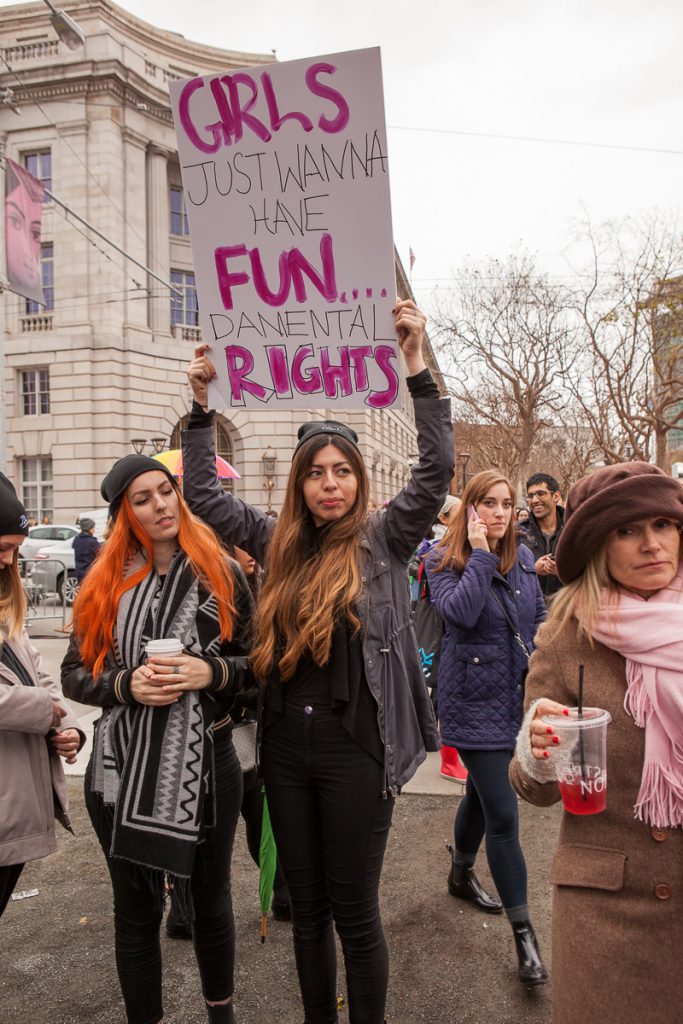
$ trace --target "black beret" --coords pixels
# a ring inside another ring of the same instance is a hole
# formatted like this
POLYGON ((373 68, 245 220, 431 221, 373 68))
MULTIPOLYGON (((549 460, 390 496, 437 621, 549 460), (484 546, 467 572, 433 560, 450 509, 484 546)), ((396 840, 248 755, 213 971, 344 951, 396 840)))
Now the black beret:
POLYGON ((334 436, 342 437, 358 448, 358 437, 356 432, 347 425, 335 420, 324 420, 322 421, 310 421, 301 425, 297 433, 297 444, 294 451, 295 453, 304 442, 317 435, 330 435, 330 441, 334 440, 334 436))
POLYGON ((4 474, 0 473, 0 535, 21 535, 28 536, 29 526, 26 510, 17 497, 14 486, 4 474))
POLYGON ((110 504, 110 514, 115 517, 126 490, 132 481, 142 474, 152 471, 161 471, 165 473, 171 482, 175 482, 174 477, 163 463, 145 455, 131 454, 119 460, 114 464, 103 480, 100 488, 102 497, 110 504))

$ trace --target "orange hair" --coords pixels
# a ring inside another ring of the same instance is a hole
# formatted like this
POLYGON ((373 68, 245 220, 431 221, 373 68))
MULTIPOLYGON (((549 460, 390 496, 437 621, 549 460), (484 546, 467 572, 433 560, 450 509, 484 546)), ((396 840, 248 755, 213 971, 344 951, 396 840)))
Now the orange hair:
MULTIPOLYGON (((124 593, 138 584, 153 568, 153 545, 133 513, 128 498, 124 495, 110 535, 81 585, 74 604, 74 626, 84 665, 97 677, 102 670, 107 654, 113 649, 115 625, 119 602, 124 593), (126 565, 141 550, 147 557, 146 565, 125 577, 126 565)), ((228 554, 220 544, 212 530, 192 514, 174 483, 179 502, 179 521, 178 544, 189 559, 191 569, 204 587, 216 597, 221 640, 232 639, 235 618, 234 579, 228 554)))

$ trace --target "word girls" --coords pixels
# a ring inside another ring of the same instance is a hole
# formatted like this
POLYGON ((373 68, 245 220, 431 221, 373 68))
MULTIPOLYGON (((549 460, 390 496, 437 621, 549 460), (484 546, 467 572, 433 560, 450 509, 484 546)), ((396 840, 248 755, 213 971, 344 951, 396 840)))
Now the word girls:
MULTIPOLYGON (((192 97, 207 86, 202 78, 191 79, 181 90, 178 106, 180 121, 188 138, 197 149, 204 153, 215 153, 223 146, 230 146, 241 141, 247 128, 264 142, 270 141, 273 132, 278 132, 286 121, 297 121, 306 133, 314 129, 314 121, 305 113, 293 110, 281 114, 270 74, 266 71, 254 76, 244 72, 212 78, 208 84, 219 120, 208 124, 196 126, 192 111, 192 97), (252 112, 261 96, 265 102, 266 113, 258 116, 252 112)), ((314 115, 317 126, 324 132, 333 134, 343 131, 349 123, 350 113, 348 103, 342 94, 320 79, 326 75, 333 75, 337 69, 332 64, 317 62, 308 67, 303 78, 310 95, 331 105, 330 116, 320 111, 317 102, 314 115)))

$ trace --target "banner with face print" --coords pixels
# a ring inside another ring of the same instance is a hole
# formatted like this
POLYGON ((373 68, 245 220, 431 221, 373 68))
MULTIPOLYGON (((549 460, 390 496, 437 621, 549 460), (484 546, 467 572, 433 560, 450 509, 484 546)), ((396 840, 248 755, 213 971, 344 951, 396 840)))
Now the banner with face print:
POLYGON ((6 164, 5 197, 5 244, 7 275, 10 290, 45 306, 41 272, 41 239, 44 184, 27 170, 8 158, 6 164))

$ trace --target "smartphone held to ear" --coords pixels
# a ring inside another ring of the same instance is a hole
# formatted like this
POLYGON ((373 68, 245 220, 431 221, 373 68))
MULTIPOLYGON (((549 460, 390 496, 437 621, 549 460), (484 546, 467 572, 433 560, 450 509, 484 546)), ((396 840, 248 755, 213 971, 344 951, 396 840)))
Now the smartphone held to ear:
POLYGON ((475 521, 480 519, 473 504, 469 504, 467 509, 468 519, 470 521, 475 521))

